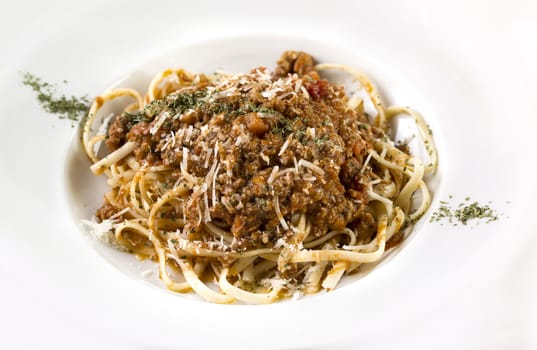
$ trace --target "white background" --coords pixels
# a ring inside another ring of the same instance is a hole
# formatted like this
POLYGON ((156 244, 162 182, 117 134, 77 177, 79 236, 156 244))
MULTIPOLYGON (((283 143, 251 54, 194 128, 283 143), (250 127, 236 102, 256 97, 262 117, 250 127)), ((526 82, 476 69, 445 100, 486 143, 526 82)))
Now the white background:
POLYGON ((529 1, 462 1, 438 2, 419 1, 223 2, 135 1, 114 2, 94 1, 3 2, 0 17, 0 178, 3 195, 0 204, 0 276, 0 347, 5 348, 186 348, 265 348, 301 349, 312 348, 411 349, 537 349, 537 227, 534 210, 537 187, 535 158, 537 117, 537 5, 529 1), (30 71, 50 81, 69 80, 69 93, 95 95, 111 82, 145 62, 172 49, 204 39, 246 34, 277 34, 305 37, 364 52, 411 80, 435 111, 447 151, 441 160, 446 166, 441 200, 451 194, 460 199, 468 195, 485 202, 489 200, 506 215, 499 222, 470 229, 430 224, 387 266, 356 283, 323 296, 264 307, 210 305, 163 293, 124 276, 93 251, 77 230, 66 208, 63 179, 66 149, 74 133, 70 125, 40 112, 32 93, 20 84, 20 71, 30 71))

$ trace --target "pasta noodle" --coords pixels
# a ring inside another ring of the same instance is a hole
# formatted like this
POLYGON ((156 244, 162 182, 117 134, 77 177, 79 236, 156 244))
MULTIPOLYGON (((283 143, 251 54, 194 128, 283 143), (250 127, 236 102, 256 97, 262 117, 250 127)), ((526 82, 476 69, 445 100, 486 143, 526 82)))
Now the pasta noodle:
POLYGON ((400 241, 406 227, 410 227, 429 208, 431 197, 424 177, 437 171, 438 156, 430 130, 420 114, 408 108, 385 105, 376 88, 366 75, 353 68, 337 64, 315 64, 311 55, 288 50, 281 56, 274 73, 261 66, 245 74, 193 74, 181 69, 167 69, 154 77, 145 96, 127 87, 105 92, 93 102, 82 131, 82 141, 95 175, 105 174, 110 189, 96 215, 97 224, 109 230, 109 239, 118 247, 156 261, 159 267, 159 276, 168 289, 181 293, 193 291, 209 302, 264 304, 295 295, 335 289, 344 275, 357 270, 361 265, 378 262, 392 246, 400 241), (429 159, 419 159, 389 138, 389 122, 403 114, 413 118, 429 159), (364 101, 355 96, 348 97, 342 87, 321 78, 321 72, 336 69, 351 74, 376 108, 376 115, 364 113, 364 101), (99 112, 107 101, 126 97, 134 100, 125 110, 109 119, 102 132, 93 132, 103 119, 99 112), (101 158, 98 154, 103 142, 110 152, 101 158))

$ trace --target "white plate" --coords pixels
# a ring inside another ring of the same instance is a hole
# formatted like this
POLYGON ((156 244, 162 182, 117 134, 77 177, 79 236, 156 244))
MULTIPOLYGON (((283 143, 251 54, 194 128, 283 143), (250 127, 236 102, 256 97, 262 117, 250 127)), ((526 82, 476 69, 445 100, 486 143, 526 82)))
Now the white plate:
POLYGON ((423 2, 349 4, 331 1, 331 6, 300 5, 276 1, 257 6, 248 3, 178 4, 148 8, 145 2, 121 4, 57 2, 49 6, 19 3, 2 19, 2 53, 0 92, 4 99, 0 107, 0 179, 4 194, 0 209, 2 222, 0 270, 3 277, 0 299, 2 339, 7 348, 26 348, 32 346, 82 347, 161 348, 335 348, 389 348, 401 343, 403 348, 531 348, 537 346, 535 336, 529 331, 536 327, 537 260, 532 248, 537 244, 536 223, 530 219, 537 188, 535 157, 536 87, 535 6, 510 4, 509 8, 486 4, 488 16, 481 9, 486 3, 444 7, 423 2), (439 146, 442 167, 434 205, 451 194, 457 202, 468 196, 483 202, 492 201, 492 206, 505 214, 498 222, 471 227, 455 227, 425 222, 397 256, 365 278, 325 295, 267 306, 213 305, 169 294, 130 278, 97 255, 74 221, 71 213, 87 211, 67 191, 65 168, 72 169, 68 151, 76 130, 68 123, 41 112, 31 91, 20 85, 20 71, 29 71, 50 81, 70 80, 68 85, 59 87, 69 93, 95 95, 119 78, 151 61, 179 65, 196 72, 234 61, 223 69, 243 69, 256 63, 270 65, 281 50, 296 45, 322 58, 348 63, 370 72, 391 101, 416 106, 432 126, 439 146), (212 50, 201 53, 199 43, 212 40, 212 50), (327 45, 340 49, 326 50, 327 45))

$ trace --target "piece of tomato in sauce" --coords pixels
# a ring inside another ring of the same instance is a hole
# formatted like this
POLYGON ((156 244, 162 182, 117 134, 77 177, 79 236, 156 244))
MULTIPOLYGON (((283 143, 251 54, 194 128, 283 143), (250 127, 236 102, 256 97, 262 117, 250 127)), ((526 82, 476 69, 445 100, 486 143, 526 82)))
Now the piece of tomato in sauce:
POLYGON ((313 99, 320 99, 326 97, 329 93, 330 84, 328 81, 324 80, 313 80, 315 81, 310 81, 305 83, 305 87, 309 94, 313 99))

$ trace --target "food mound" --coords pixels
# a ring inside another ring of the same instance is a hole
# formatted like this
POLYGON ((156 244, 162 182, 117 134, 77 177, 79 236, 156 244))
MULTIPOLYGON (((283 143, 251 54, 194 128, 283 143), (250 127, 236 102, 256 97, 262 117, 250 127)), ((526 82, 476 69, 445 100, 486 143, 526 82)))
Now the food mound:
POLYGON ((311 294, 321 289, 333 289, 344 273, 356 271, 360 264, 377 261, 390 246, 397 244, 402 236, 400 229, 410 212, 410 197, 418 187, 422 190, 424 165, 393 144, 387 136, 386 118, 392 116, 384 111, 380 98, 370 82, 360 75, 360 82, 375 109, 373 115, 364 113, 364 100, 347 96, 343 87, 322 78, 312 56, 302 52, 286 51, 272 73, 264 67, 253 68, 246 74, 217 73, 213 75, 193 74, 181 69, 168 69, 154 78, 144 99, 131 89, 119 89, 97 98, 90 112, 83 139, 94 173, 106 173, 110 187, 103 204, 96 212, 97 225, 106 226, 110 240, 115 245, 158 261, 160 265, 160 277, 170 289, 182 292, 193 289, 205 299, 216 302, 232 302, 263 303, 299 293, 311 294), (105 134, 90 138, 87 134, 100 107, 107 101, 122 96, 132 96, 138 101, 113 118, 105 134), (110 154, 100 160, 96 154, 95 145, 103 140, 110 154), (207 286, 216 281, 218 288, 207 286))

